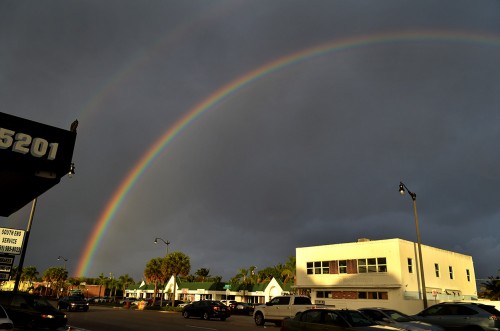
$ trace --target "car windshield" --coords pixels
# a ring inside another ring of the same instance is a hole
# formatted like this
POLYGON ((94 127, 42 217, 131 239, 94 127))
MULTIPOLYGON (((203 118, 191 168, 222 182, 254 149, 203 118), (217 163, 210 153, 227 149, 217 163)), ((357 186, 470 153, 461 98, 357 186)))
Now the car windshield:
POLYGON ((500 311, 495 308, 495 306, 487 305, 480 304, 479 307, 491 314, 496 316, 499 317, 500 317, 500 311))
POLYGON ((407 322, 412 320, 409 316, 397 311, 393 310, 384 310, 384 313, 390 317, 392 319, 398 322, 407 322))
POLYGON ((70 301, 79 301, 83 300, 83 298, 79 296, 71 296, 67 299, 70 301))
POLYGON ((34 298, 33 301, 34 306, 41 307, 49 307, 53 308, 53 307, 46 299, 39 297, 41 298, 34 298))
POLYGON ((370 326, 375 324, 375 323, 365 317, 364 315, 357 311, 351 310, 345 310, 337 312, 352 326, 355 327, 370 326))

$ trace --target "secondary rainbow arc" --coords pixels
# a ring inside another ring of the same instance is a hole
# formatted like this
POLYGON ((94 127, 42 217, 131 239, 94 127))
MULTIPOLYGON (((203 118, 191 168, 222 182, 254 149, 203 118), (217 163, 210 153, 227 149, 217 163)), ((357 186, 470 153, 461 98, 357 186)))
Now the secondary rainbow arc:
POLYGON ((409 31, 403 32, 366 35, 342 40, 337 40, 308 48, 286 55, 248 72, 218 89, 186 113, 162 134, 139 160, 122 181, 106 205, 91 233, 78 264, 76 275, 80 277, 85 276, 88 272, 97 249, 102 239, 127 195, 148 168, 159 156, 172 141, 193 122, 225 98, 235 93, 249 84, 286 67, 315 57, 344 50, 378 44, 419 42, 450 42, 469 43, 485 45, 500 46, 500 36, 494 35, 484 35, 475 33, 451 31, 409 31))

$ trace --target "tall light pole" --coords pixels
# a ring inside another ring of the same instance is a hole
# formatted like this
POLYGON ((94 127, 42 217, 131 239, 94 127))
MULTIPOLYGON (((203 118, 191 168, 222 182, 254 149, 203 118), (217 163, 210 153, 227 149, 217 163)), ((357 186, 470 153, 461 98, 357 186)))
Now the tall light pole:
POLYGON ((422 287, 423 299, 424 309, 428 308, 427 299, 425 279, 425 276, 423 264, 420 235, 418 218, 416 202, 416 194, 410 191, 406 185, 402 182, 400 182, 399 187, 399 191, 401 195, 404 195, 406 189, 411 197, 413 202, 413 209, 414 213, 416 230, 419 261, 422 287))
POLYGON ((60 259, 64 260, 64 267, 65 271, 67 269, 66 266, 66 262, 69 260, 67 259, 62 256, 58 256, 57 260, 62 260, 60 259))
POLYGON ((169 254, 168 249, 168 247, 170 243, 169 241, 165 241, 164 239, 157 237, 156 239, 155 237, 154 243, 157 244, 158 244, 158 240, 162 241, 165 245, 166 243, 166 252, 167 256, 169 254))

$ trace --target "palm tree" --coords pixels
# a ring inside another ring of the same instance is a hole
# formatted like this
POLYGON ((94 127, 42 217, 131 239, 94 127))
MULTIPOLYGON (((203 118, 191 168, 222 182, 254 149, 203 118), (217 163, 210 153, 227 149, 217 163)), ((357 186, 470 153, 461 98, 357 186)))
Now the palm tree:
MULTIPOLYGON (((55 283, 55 288, 59 288, 62 283, 68 278, 68 270, 62 267, 51 267, 46 270, 43 275, 43 280, 49 282, 51 285, 55 283)), ((57 298, 59 298, 59 291, 57 291, 56 294, 57 298)))
POLYGON ((177 276, 184 276, 188 275, 191 269, 190 258, 185 254, 181 252, 174 252, 167 255, 165 259, 165 269, 170 272, 173 276, 174 280, 174 284, 172 300, 172 307, 174 307, 175 300, 176 298, 176 294, 177 276))
MULTIPOLYGON (((99 289, 99 294, 98 296, 100 299, 101 295, 101 291, 102 285, 105 285, 106 284, 106 280, 107 280, 103 273, 101 273, 98 278, 98 282, 100 286, 99 289)), ((105 289, 106 291, 106 288, 105 289)))
POLYGON ((32 266, 28 266, 30 267, 23 268, 23 271, 21 275, 21 281, 27 281, 29 284, 28 288, 30 288, 30 290, 33 286, 33 283, 37 278, 39 274, 39 273, 36 268, 37 267, 32 266))
POLYGON ((248 268, 250 269, 243 269, 245 268, 240 269, 238 274, 234 277, 242 286, 243 284, 243 300, 245 300, 246 292, 248 285, 255 283, 257 275, 255 275, 255 272, 256 266, 252 266, 248 268))
POLYGON ((284 285, 286 285, 287 281, 291 279, 293 280, 293 284, 295 284, 296 270, 296 257, 291 255, 285 264, 284 268, 281 273, 281 276, 284 277, 283 282, 284 285))
POLYGON ((164 283, 163 265, 164 263, 163 258, 159 258, 153 258, 148 262, 144 271, 144 276, 147 282, 154 284, 153 305, 154 305, 156 299, 158 287, 158 283, 164 283))
POLYGON ((123 297, 125 297, 126 290, 128 286, 133 284, 135 283, 134 279, 127 274, 119 276, 119 283, 121 286, 123 293, 123 297))
POLYGON ((495 301, 500 299, 500 277, 498 276, 497 277, 489 276, 488 279, 490 280, 484 283, 481 283, 481 289, 485 295, 485 297, 495 301))
POLYGON ((195 273, 202 281, 203 283, 209 276, 210 278, 209 272, 210 274, 210 269, 204 268, 199 268, 195 273))

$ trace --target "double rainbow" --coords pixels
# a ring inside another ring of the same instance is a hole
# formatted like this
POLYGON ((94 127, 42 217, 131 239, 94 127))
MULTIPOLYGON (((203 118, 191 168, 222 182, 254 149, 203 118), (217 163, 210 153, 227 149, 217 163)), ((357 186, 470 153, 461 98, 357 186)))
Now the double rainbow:
POLYGON ((76 275, 80 277, 87 275, 97 249, 112 222, 117 211, 121 206, 127 195, 137 182, 140 177, 174 139, 192 123, 225 98, 237 92, 246 86, 262 78, 288 66, 317 57, 345 50, 379 44, 419 42, 434 42, 461 43, 487 45, 496 47, 500 46, 500 37, 496 35, 484 35, 462 32, 417 31, 409 32, 389 33, 369 35, 334 41, 298 51, 284 56, 248 72, 218 89, 213 93, 190 110, 162 134, 139 160, 117 188, 98 220, 85 247, 78 264, 76 275))

